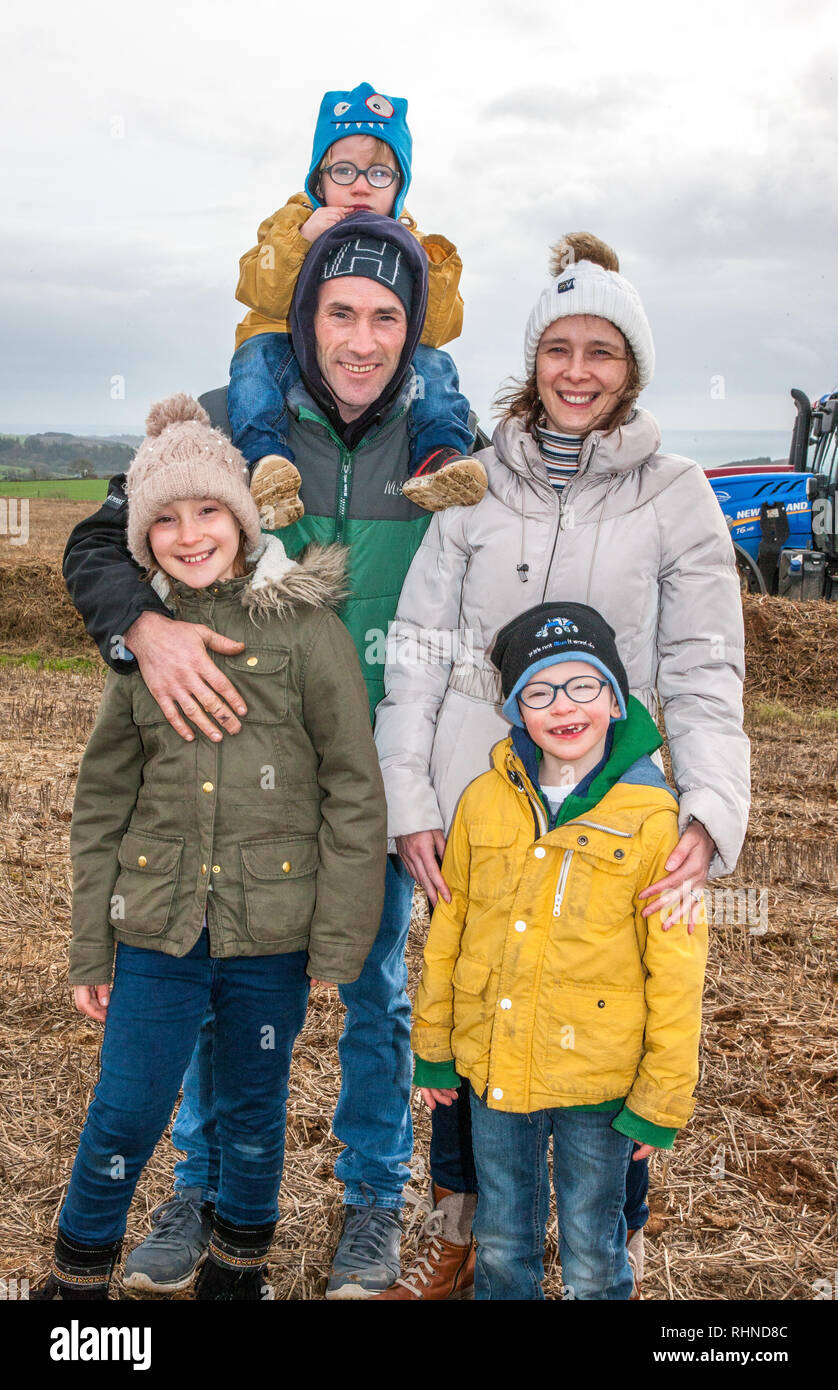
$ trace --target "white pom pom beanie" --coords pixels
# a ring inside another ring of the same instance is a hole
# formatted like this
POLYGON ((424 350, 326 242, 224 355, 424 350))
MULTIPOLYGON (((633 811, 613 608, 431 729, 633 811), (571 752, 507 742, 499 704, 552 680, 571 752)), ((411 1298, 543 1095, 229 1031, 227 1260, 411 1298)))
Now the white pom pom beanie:
POLYGON ((654 348, 651 331, 640 297, 634 287, 620 274, 583 259, 568 266, 540 295, 530 314, 525 331, 525 359, 527 375, 533 375, 539 341, 546 328, 560 318, 578 315, 592 315, 606 319, 623 333, 631 348, 637 362, 640 390, 650 383, 654 372, 654 348))
POLYGON ((128 499, 127 540, 130 552, 141 566, 148 568, 155 562, 148 541, 148 530, 162 508, 174 501, 193 498, 212 498, 224 503, 237 518, 245 534, 249 551, 254 551, 261 541, 261 527, 258 509, 249 489, 249 471, 243 457, 226 436, 211 427, 208 415, 199 403, 183 392, 153 405, 146 421, 147 437, 139 448, 127 472, 125 486, 128 499))

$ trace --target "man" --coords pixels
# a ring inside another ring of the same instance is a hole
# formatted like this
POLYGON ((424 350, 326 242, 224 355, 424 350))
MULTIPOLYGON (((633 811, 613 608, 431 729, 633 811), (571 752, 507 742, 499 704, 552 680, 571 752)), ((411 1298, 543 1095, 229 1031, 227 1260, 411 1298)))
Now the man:
MULTIPOLYGON (((401 486, 408 476, 410 400, 416 388, 411 361, 422 331, 427 295, 427 261, 415 238, 393 220, 360 211, 320 236, 301 269, 291 313, 292 340, 303 379, 289 394, 290 442, 298 464, 305 515, 281 533, 291 556, 310 540, 340 541, 350 546, 350 595, 340 614, 358 647, 373 710, 383 694, 383 647, 405 575, 431 517, 402 496, 401 486)), ((348 1012, 340 1045, 341 1089, 332 1127, 345 1146, 334 1171, 344 1185, 345 1222, 325 1297, 365 1298, 392 1284, 399 1274, 402 1192, 412 1148, 410 1022, 404 955, 414 883, 396 855, 388 860, 385 904, 376 940, 358 982, 339 991, 348 1012)), ((211 740, 237 734, 247 713, 239 694, 210 658, 209 651, 234 654, 242 648, 209 628, 173 621, 128 554, 125 538, 125 497, 122 476, 112 479, 105 505, 72 532, 63 558, 66 584, 106 662, 116 671, 134 670, 134 660, 167 719, 184 738, 191 736, 190 723, 211 740)), ((175 1166, 175 1196, 155 1212, 153 1233, 127 1258, 125 1285, 161 1293, 189 1286, 206 1250, 218 1163, 211 1080, 213 1020, 209 1016, 184 1081, 184 1096, 172 1137, 188 1156, 175 1166)))

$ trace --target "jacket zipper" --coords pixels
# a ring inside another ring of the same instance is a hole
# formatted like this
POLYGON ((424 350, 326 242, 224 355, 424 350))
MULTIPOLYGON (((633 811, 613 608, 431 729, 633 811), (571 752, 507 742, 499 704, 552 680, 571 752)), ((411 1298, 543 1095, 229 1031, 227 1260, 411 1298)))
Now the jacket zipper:
POLYGON ((338 542, 344 542, 345 525, 352 485, 352 472, 353 454, 345 450, 341 446, 340 455, 341 470, 338 481, 337 498, 335 518, 335 537, 338 542))
POLYGON ((632 832, 623 832, 590 820, 584 819, 580 819, 564 823, 567 825, 583 825, 625 838, 633 838, 632 832))
MULTIPOLYGON (((550 557, 545 574, 545 578, 540 602, 544 602, 555 557, 558 541, 558 537, 562 527, 562 517, 568 489, 574 485, 575 479, 566 483, 557 499, 559 508, 557 525, 550 557)), ((587 472, 598 446, 598 439, 594 445, 585 470, 587 472)))
POLYGON ((553 912, 554 917, 560 917, 562 904, 571 862, 574 852, 572 849, 565 849, 561 866, 554 899, 553 912))
POLYGON ((562 507, 564 498, 562 493, 557 499, 558 503, 558 515, 551 553, 545 573, 545 578, 540 602, 544 602, 558 542, 558 538, 561 528, 562 507))
MULTIPOLYGON (((335 540, 343 542, 345 537, 345 527, 352 489, 354 451, 348 451, 328 421, 318 414, 301 406, 298 418, 310 420, 324 428, 339 450, 340 464, 340 471, 337 482, 335 513, 335 540)), ((382 431, 393 425, 407 413, 409 404, 405 404, 383 424, 366 436, 359 444, 359 448, 373 442, 382 431)))
POLYGON ((518 791, 522 791, 527 798, 533 818, 536 839, 547 833, 549 828, 543 808, 540 802, 533 799, 519 773, 514 768, 508 770, 508 776, 511 783, 518 791))

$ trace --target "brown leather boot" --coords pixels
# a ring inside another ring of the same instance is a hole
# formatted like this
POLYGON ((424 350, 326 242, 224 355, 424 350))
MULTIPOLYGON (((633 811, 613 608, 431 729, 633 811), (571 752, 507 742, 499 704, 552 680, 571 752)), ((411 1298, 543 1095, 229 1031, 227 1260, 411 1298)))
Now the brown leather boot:
POLYGON ((432 1183, 432 1202, 423 1225, 423 1241, 412 1264, 393 1285, 376 1296, 379 1301, 440 1301, 473 1299, 475 1246, 471 1230, 477 1199, 476 1194, 456 1193, 432 1183))
POLYGON ((304 513, 304 507, 298 495, 301 480, 299 472, 291 461, 278 455, 266 455, 255 465, 251 478, 251 494, 259 511, 263 530, 274 530, 281 529, 299 520, 304 513))
POLYGON ((412 502, 425 510, 436 511, 452 506, 473 506, 482 499, 487 489, 487 476, 483 464, 475 458, 458 454, 455 450, 440 449, 435 451, 403 485, 403 494, 412 502))
POLYGON ((644 1227, 633 1230, 628 1230, 626 1243, 628 1260, 634 1280, 634 1287, 629 1301, 642 1301, 642 1286, 645 1260, 644 1241, 644 1227))

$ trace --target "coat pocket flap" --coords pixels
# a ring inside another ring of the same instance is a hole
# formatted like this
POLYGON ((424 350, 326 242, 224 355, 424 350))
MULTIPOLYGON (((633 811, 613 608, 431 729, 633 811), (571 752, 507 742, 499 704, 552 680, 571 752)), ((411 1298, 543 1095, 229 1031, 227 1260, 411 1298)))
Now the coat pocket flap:
POLYGON ((128 830, 124 835, 118 849, 118 862, 122 868, 140 870, 145 873, 171 875, 176 872, 184 848, 184 837, 165 838, 152 833, 128 830))
POLYGON ((315 873, 319 860, 317 836, 292 839, 287 837, 258 840, 242 843, 240 849, 243 866, 252 877, 264 880, 288 880, 315 873))
POLYGON ((468 826, 469 842, 474 845, 484 847, 502 847, 510 845, 516 837, 517 827, 513 825, 496 822, 474 822, 468 826))
POLYGON ((276 648, 253 645, 248 645, 243 653, 226 657, 228 671, 257 675, 275 674, 287 667, 289 660, 289 653, 287 649, 276 648))
POLYGON ((571 846, 581 856, 595 862, 597 867, 606 869, 619 874, 628 874, 636 871, 640 853, 640 844, 635 836, 624 836, 580 822, 575 822, 562 827, 565 831, 570 830, 574 836, 571 846))
POLYGON ((481 994, 491 973, 492 966, 484 962, 477 961, 465 956, 461 955, 456 962, 452 977, 452 981, 454 988, 470 994, 481 994))

